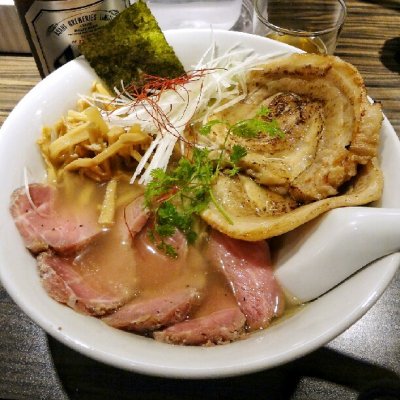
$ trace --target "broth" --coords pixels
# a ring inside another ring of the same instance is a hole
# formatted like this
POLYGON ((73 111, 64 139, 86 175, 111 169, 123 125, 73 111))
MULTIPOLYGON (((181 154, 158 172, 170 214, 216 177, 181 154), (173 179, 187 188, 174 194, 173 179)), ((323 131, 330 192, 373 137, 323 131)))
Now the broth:
MULTIPOLYGON (((102 233, 78 254, 73 260, 73 268, 96 289, 117 294, 123 294, 123 297, 128 299, 137 294, 137 279, 136 266, 133 262, 135 255, 130 243, 128 231, 117 228, 121 225, 115 224, 115 228, 102 228, 102 233)), ((64 180, 58 186, 59 194, 58 199, 60 203, 57 208, 73 213, 82 214, 92 214, 91 217, 97 220, 105 192, 105 185, 96 183, 87 178, 72 174, 66 174, 64 180)), ((125 198, 128 203, 136 196, 141 195, 141 188, 122 183, 119 186, 118 198, 125 198), (129 190, 133 194, 129 196, 125 195, 129 190)), ((123 217, 123 209, 121 205, 115 216, 116 221, 120 221, 123 217)))
MULTIPOLYGON (((145 299, 167 294, 174 291, 188 287, 196 288, 202 291, 212 281, 216 280, 213 273, 209 273, 207 262, 201 254, 198 247, 189 246, 186 263, 179 259, 173 259, 157 250, 154 245, 147 239, 145 234, 138 234, 133 243, 124 221, 124 207, 143 192, 141 187, 137 185, 131 185, 122 181, 118 183, 118 206, 115 216, 115 223, 111 226, 102 229, 102 234, 92 242, 74 258, 73 268, 95 287, 125 294, 127 298, 139 297, 145 299)), ((96 220, 104 196, 105 184, 95 183, 89 179, 68 173, 62 183, 58 185, 59 193, 59 208, 74 213, 89 213, 96 214, 96 220)))
MULTIPOLYGON (((115 222, 111 227, 102 228, 102 233, 73 259, 73 268, 97 290, 120 295, 128 301, 132 299, 147 300, 188 288, 198 289, 201 294, 201 302, 191 313, 192 318, 203 317, 216 311, 238 306, 230 285, 223 274, 209 263, 206 257, 206 234, 201 235, 194 246, 188 244, 186 257, 174 259, 159 251, 143 231, 136 235, 133 242, 124 220, 124 207, 142 194, 143 190, 140 186, 121 181, 118 185, 117 201, 118 207, 115 214, 115 222)), ((95 183, 91 180, 77 175, 67 174, 62 183, 58 185, 60 206, 68 212, 95 214, 97 219, 104 195, 106 184, 95 183)), ((299 308, 295 300, 286 296, 286 308, 285 315, 293 314, 299 308)))

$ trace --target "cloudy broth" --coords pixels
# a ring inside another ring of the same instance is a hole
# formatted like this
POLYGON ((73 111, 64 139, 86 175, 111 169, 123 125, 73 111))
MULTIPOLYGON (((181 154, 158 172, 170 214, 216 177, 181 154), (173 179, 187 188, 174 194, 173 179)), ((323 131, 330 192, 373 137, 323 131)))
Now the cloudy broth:
MULTIPOLYGON (((187 288, 196 288, 201 294, 201 303, 191 311, 191 318, 206 316, 215 311, 238 306, 230 285, 223 274, 208 261, 205 255, 207 248, 207 234, 201 235, 194 246, 188 246, 183 257, 172 258, 163 253, 149 238, 144 229, 132 239, 124 221, 124 208, 132 201, 143 193, 143 189, 136 185, 131 185, 126 182, 118 182, 117 205, 114 224, 102 228, 102 233, 93 241, 73 258, 73 268, 93 287, 103 293, 122 294, 126 301, 133 299, 145 300, 162 296, 187 288)), ((106 186, 75 175, 67 175, 63 182, 58 186, 61 204, 65 209, 77 213, 94 213, 97 219, 104 196, 106 186)), ((293 299, 287 298, 285 315, 291 314, 298 309, 293 299)))
MULTIPOLYGON (((130 185, 125 182, 118 182, 118 207, 115 214, 115 223, 108 227, 104 227, 101 234, 74 258, 73 268, 99 290, 115 293, 123 293, 126 298, 134 298, 147 299, 163 295, 189 287, 198 289, 202 293, 202 303, 194 312, 195 316, 205 315, 213 311, 235 305, 235 299, 222 275, 211 267, 204 256, 204 241, 199 240, 196 246, 188 246, 186 259, 174 259, 161 252, 149 239, 145 233, 139 233, 133 241, 125 226, 124 215, 124 208, 132 201, 143 193, 142 188, 136 185, 130 185)), ((66 176, 63 182, 58 186, 62 208, 76 213, 89 212, 98 215, 105 192, 105 185, 96 183, 88 179, 71 174, 66 176)))

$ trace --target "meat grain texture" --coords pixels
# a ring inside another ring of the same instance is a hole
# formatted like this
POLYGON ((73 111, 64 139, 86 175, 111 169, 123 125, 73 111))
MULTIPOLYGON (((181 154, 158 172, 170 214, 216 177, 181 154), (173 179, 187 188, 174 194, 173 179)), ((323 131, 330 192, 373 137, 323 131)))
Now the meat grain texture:
POLYGON ((55 188, 49 185, 43 184, 31 184, 28 188, 22 187, 14 191, 11 197, 10 212, 27 248, 35 254, 48 249, 52 249, 62 254, 66 254, 73 253, 85 246, 97 236, 101 233, 101 228, 97 223, 96 218, 93 214, 82 212, 79 216, 64 209, 57 203, 57 192, 55 188))
MULTIPOLYGON (((247 156, 241 160, 242 174, 234 178, 222 174, 215 184, 213 190, 216 199, 225 209, 234 223, 229 224, 212 203, 202 214, 203 219, 216 229, 234 238, 252 241, 270 238, 287 232, 333 208, 366 204, 379 199, 383 188, 383 177, 377 161, 382 114, 380 103, 369 103, 363 80, 356 68, 337 57, 308 54, 294 54, 288 57, 272 61, 259 70, 252 71, 249 76, 248 95, 243 102, 212 117, 234 123, 243 119, 255 116, 261 106, 266 106, 271 112, 264 118, 277 120, 285 134, 285 138, 272 138, 266 133, 260 132, 256 138, 246 138, 230 135, 227 142, 228 149, 237 144, 247 148, 247 156)), ((226 131, 223 125, 215 125, 210 138, 220 144, 224 141, 226 131)))
POLYGON ((237 308, 229 308, 213 312, 206 316, 193 319, 182 322, 160 331, 153 333, 156 340, 171 344, 188 345, 215 345, 228 343, 236 340, 240 338, 244 332, 244 328, 246 319, 242 312, 237 308))
POLYGON ((274 277, 267 241, 247 242, 231 238, 215 230, 211 232, 208 248, 208 256, 212 264, 221 270, 229 283, 235 296, 240 309, 246 317, 246 324, 251 331, 267 327, 272 319, 281 316, 285 307, 285 299, 282 291, 274 277))
POLYGON ((191 310, 199 301, 200 294, 196 289, 188 288, 189 289, 174 292, 166 295, 144 300, 136 299, 126 304, 117 311, 102 319, 104 322, 113 327, 139 333, 146 333, 171 325, 184 321, 189 315, 191 310))
POLYGON ((98 285, 101 287, 96 287, 96 276, 91 279, 80 274, 74 269, 73 262, 73 258, 66 258, 58 256, 49 251, 40 253, 37 259, 42 285, 51 298, 59 302, 65 304, 79 312, 85 314, 97 316, 101 316, 117 308, 125 303, 127 299, 123 292, 117 292, 110 290, 104 285, 98 285))

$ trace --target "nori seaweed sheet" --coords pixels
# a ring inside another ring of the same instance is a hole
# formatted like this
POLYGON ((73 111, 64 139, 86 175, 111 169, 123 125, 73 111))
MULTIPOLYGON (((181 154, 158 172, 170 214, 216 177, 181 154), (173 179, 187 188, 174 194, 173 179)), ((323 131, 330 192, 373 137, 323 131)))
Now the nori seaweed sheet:
POLYGON ((141 86, 141 77, 144 73, 157 76, 173 78, 185 74, 183 66, 166 40, 148 6, 143 1, 139 0, 121 13, 103 27, 91 35, 80 45, 79 49, 99 76, 111 90, 115 87, 121 88, 121 79, 125 86, 132 83, 141 86))

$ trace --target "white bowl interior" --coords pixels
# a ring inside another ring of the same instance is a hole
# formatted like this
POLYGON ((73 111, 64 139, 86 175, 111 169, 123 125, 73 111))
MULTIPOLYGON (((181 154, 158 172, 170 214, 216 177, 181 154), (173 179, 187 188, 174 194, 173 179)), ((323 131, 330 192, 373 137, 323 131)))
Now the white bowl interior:
MULTIPOLYGON (((372 306, 391 280, 400 262, 400 254, 396 253, 373 263, 325 295, 306 306, 303 310, 266 330, 252 335, 246 339, 227 345, 208 348, 171 346, 111 328, 94 318, 81 315, 49 298, 41 286, 34 259, 24 246, 8 210, 10 196, 13 190, 23 184, 23 169, 28 168, 30 181, 43 181, 44 169, 36 143, 42 125, 54 123, 64 113, 75 106, 78 93, 88 93, 96 75, 82 58, 67 64, 42 81, 18 104, 2 127, 0 135, 0 169, 2 173, 2 189, 0 193, 0 277, 5 287, 15 301, 30 317, 50 334, 67 345, 93 358, 118 367, 159 376, 187 378, 219 377, 237 375, 275 366, 303 355, 326 343, 346 329, 359 318, 372 306)), ((166 36, 187 68, 193 65, 215 38, 222 51, 237 43, 241 43, 261 54, 278 51, 296 51, 291 47, 260 37, 236 32, 196 30, 167 31, 166 36)), ((400 161, 400 145, 397 137, 389 122, 385 119, 382 129, 381 159, 385 178, 385 187, 380 206, 394 208, 400 205, 400 175, 397 167, 400 161)))

